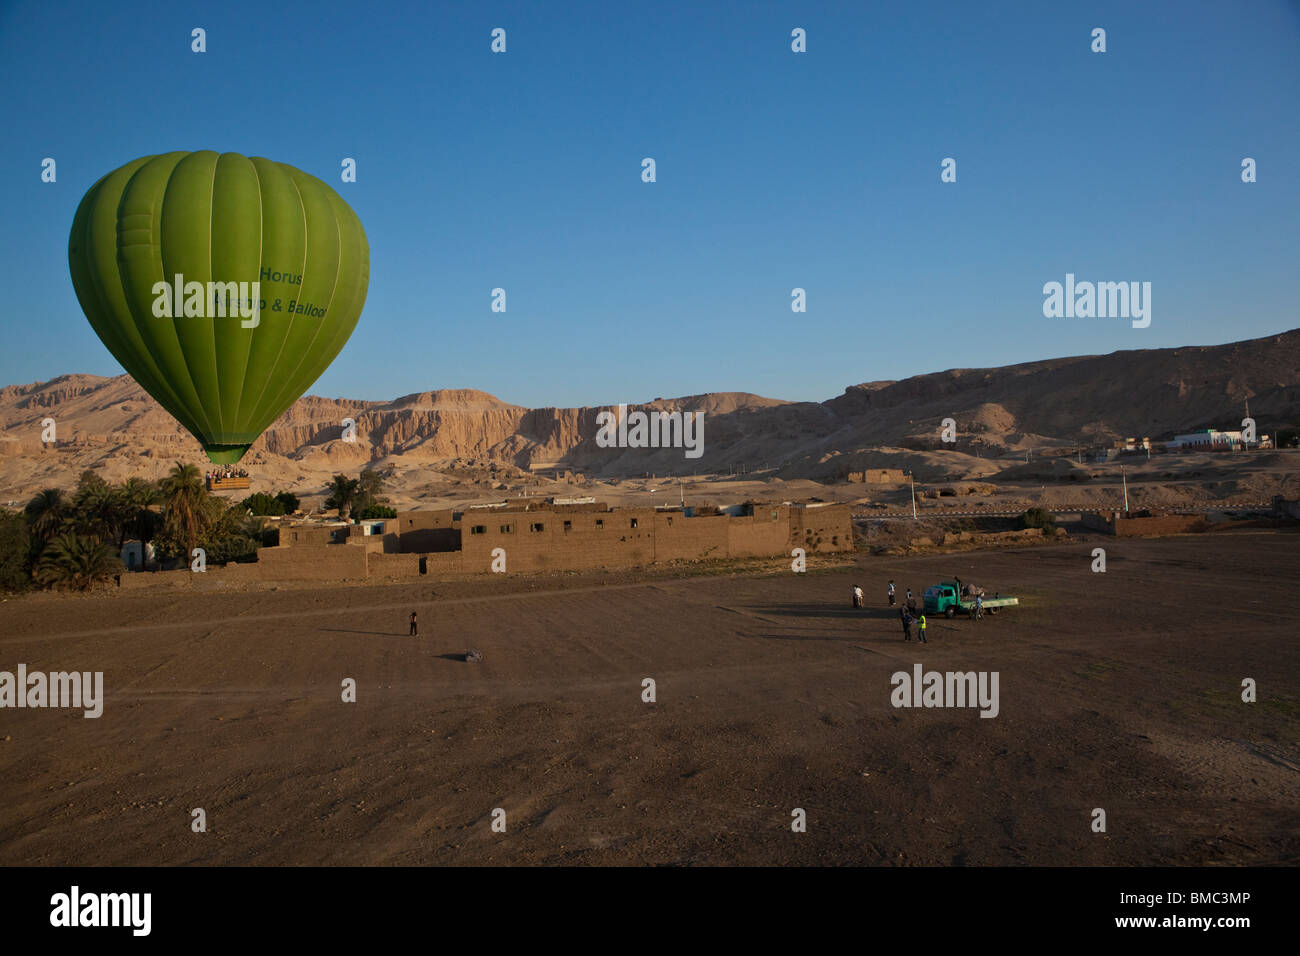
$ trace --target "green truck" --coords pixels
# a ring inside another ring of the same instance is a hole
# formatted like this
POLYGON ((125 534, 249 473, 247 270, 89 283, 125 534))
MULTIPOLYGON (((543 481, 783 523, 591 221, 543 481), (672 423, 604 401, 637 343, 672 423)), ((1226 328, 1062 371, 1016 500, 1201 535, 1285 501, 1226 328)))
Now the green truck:
MULTIPOLYGON (((974 594, 963 596, 961 585, 955 580, 940 583, 926 588, 923 597, 924 609, 927 614, 942 614, 948 618, 953 618, 957 612, 973 613, 976 606, 976 598, 974 594)), ((1019 605, 1018 598, 996 595, 992 597, 983 594, 981 606, 983 611, 993 614, 1000 608, 1019 605)))

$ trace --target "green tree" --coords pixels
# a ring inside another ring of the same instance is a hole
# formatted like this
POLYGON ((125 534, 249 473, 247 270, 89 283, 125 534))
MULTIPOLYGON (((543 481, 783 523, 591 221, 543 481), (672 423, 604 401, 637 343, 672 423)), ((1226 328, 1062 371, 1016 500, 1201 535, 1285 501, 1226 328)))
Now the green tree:
POLYGON ((92 471, 85 471, 82 475, 71 502, 68 523, 69 529, 78 534, 109 544, 116 542, 119 553, 125 540, 132 514, 120 488, 110 485, 92 471))
POLYGON ((228 505, 224 499, 215 495, 207 495, 203 503, 199 543, 205 548, 209 548, 218 541, 243 534, 248 516, 247 511, 238 505, 228 505))
POLYGON ((357 500, 361 482, 357 479, 350 479, 343 475, 336 474, 330 486, 330 494, 325 503, 326 508, 339 508, 340 515, 346 520, 350 518, 351 512, 357 500))
POLYGON ((300 501, 298 497, 290 492, 286 491, 282 491, 275 496, 282 504, 284 508, 284 514, 291 514, 299 509, 300 501))
POLYGON ((397 518, 397 511, 394 509, 385 505, 377 504, 372 504, 359 513, 358 517, 364 519, 393 518, 397 518))
POLYGON ((247 562, 255 560, 259 545, 258 541, 246 536, 231 536, 211 543, 209 547, 205 549, 207 562, 214 565, 232 562, 247 562))
POLYGON ((42 543, 49 541, 60 529, 69 512, 69 501, 61 489, 47 489, 40 492, 30 500, 25 509, 25 514, 32 532, 42 543))
POLYGON ((121 563, 113 553, 110 546, 88 538, 70 533, 62 533, 53 538, 43 552, 35 570, 35 580, 44 586, 63 587, 86 590, 96 583, 106 580, 121 570, 121 563))
POLYGON ((264 493, 256 493, 245 499, 240 503, 240 507, 250 511, 257 516, 281 516, 286 513, 285 504, 279 496, 274 496, 264 493))
POLYGON ((131 477, 124 482, 120 489, 123 505, 127 515, 126 532, 134 536, 141 543, 141 570, 147 570, 148 558, 148 545, 161 528, 162 516, 152 507, 160 504, 162 499, 161 492, 157 484, 137 477, 131 477))
POLYGON ((385 475, 371 469, 363 469, 360 473, 358 480, 357 496, 353 506, 356 512, 362 513, 376 505, 384 503, 385 499, 381 498, 384 486, 385 475))
POLYGON ((110 487, 108 482, 101 477, 92 469, 86 469, 80 474, 74 494, 90 490, 106 490, 110 487))
POLYGON ((23 515, 7 511, 0 511, 0 591, 23 591, 31 584, 30 563, 30 554, 31 544, 28 524, 23 515))
POLYGON ((1041 528, 1045 536, 1052 536, 1056 530, 1056 520, 1054 515, 1048 510, 1036 507, 1028 510, 1020 516, 1019 521, 1022 529, 1041 528))
POLYGON ((160 485, 164 508, 163 532, 171 545, 188 557, 196 546, 202 533, 205 514, 205 500, 210 496, 203 487, 201 474, 195 465, 177 463, 160 485))

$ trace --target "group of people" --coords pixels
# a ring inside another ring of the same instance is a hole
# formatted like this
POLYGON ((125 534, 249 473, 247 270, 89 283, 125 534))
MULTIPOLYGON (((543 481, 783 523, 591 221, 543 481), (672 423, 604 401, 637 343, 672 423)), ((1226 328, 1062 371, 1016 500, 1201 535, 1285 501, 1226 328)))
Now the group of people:
MULTIPOLYGON (((917 626, 917 636, 920 643, 928 643, 926 635, 927 622, 923 611, 918 608, 916 599, 911 589, 907 588, 905 594, 904 605, 898 609, 904 632, 904 640, 908 642, 912 641, 912 631, 913 625, 917 626)), ((854 585, 852 592, 853 608, 858 609, 865 607, 865 595, 860 585, 854 585)), ((888 585, 888 602, 890 607, 897 606, 896 583, 891 579, 888 585)))
MULTIPOLYGON (((915 623, 917 627, 917 635, 919 643, 928 643, 926 635, 927 622, 924 613, 918 609, 916 600, 911 589, 907 587, 905 595, 905 603, 899 610, 900 618, 903 628, 905 642, 910 642, 912 638, 912 628, 915 623)), ((894 582, 891 578, 888 585, 888 602, 891 607, 896 606, 896 587, 894 582)))
MULTIPOLYGON (((916 600, 911 589, 907 587, 905 597, 905 609, 910 610, 915 617, 917 607, 916 600)), ((888 585, 888 603, 890 607, 896 606, 896 587, 894 582, 891 578, 888 585)))
POLYGON ((910 642, 912 638, 912 626, 916 623, 919 643, 928 643, 926 635, 927 622, 923 611, 917 612, 914 607, 905 606, 900 609, 900 616, 903 628, 905 642, 910 642))
POLYGON ((250 477, 248 472, 242 468, 238 469, 227 467, 227 468, 211 472, 205 473, 205 480, 209 483, 215 480, 250 477))

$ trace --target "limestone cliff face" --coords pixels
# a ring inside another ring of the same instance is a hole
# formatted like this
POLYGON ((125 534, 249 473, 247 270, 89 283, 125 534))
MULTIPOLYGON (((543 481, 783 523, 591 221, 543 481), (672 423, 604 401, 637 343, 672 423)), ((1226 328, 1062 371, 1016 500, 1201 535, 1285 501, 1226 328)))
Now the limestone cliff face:
MULTIPOLYGON (((952 369, 901 381, 863 383, 826 402, 785 402, 745 393, 712 393, 646 402, 640 410, 704 412, 704 454, 689 459, 682 448, 601 448, 596 441, 602 407, 528 409, 467 388, 418 392, 382 403, 306 396, 293 404, 252 447, 249 459, 271 478, 354 473, 371 462, 432 468, 456 460, 534 468, 561 468, 606 477, 776 468, 783 478, 834 478, 851 469, 906 466, 909 453, 941 470, 944 455, 972 456, 932 444, 946 416, 956 420, 959 436, 980 438, 983 460, 1008 450, 1052 443, 1164 434, 1201 427, 1228 427, 1240 422, 1247 399, 1264 432, 1300 418, 1300 329, 1269 337, 1221 346, 1139 351, 1052 360, 994 369, 952 369), (350 418, 355 428, 346 436, 343 423, 350 418)), ((84 467, 103 468, 107 477, 160 472, 177 459, 207 466, 198 444, 127 376, 108 378, 77 374, 41 383, 0 387, 0 500, 42 481, 69 484, 84 467), (40 442, 42 420, 56 420, 58 446, 40 442)))

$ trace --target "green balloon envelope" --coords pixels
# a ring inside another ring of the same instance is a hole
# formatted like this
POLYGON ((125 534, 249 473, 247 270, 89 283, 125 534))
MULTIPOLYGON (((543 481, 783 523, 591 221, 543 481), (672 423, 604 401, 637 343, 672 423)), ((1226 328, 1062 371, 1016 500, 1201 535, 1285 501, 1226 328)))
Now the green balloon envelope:
POLYGON ((69 238, 69 264, 76 295, 93 329, 125 370, 196 438, 214 463, 233 463, 323 373, 349 339, 362 311, 369 281, 369 250, 363 227, 353 210, 326 183, 285 164, 235 153, 171 152, 134 160, 100 179, 80 202, 69 238))

